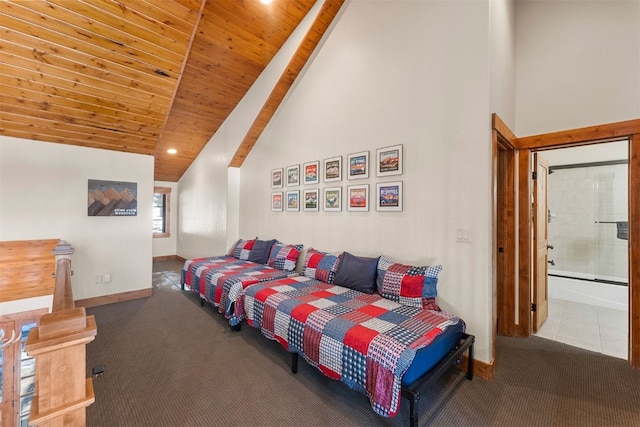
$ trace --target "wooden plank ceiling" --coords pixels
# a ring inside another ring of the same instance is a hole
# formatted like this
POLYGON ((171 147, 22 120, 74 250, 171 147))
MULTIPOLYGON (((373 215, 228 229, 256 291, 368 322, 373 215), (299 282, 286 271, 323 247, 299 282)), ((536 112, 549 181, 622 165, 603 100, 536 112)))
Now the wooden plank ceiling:
POLYGON ((155 180, 177 182, 314 4, 315 0, 275 0, 268 6, 256 0, 15 0, 0 2, 0 134, 13 137, 136 153, 155 156, 155 180), (166 154, 170 147, 179 151, 176 155, 166 154))

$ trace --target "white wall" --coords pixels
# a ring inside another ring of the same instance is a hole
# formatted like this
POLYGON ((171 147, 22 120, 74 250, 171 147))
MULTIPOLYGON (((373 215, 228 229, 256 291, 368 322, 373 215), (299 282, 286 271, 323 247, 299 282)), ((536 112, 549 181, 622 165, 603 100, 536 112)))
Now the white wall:
POLYGON ((516 7, 516 135, 524 136, 640 118, 640 0, 566 1, 517 0, 516 7))
POLYGON ((470 332, 477 335, 478 359, 491 361, 491 183, 489 43, 489 3, 476 1, 438 2, 354 1, 345 4, 343 12, 321 48, 273 119, 242 167, 240 189, 240 232, 244 237, 257 235, 330 251, 346 250, 358 255, 386 255, 398 261, 420 265, 439 263, 444 265, 439 287, 439 301, 442 306, 465 319, 470 332), (374 157, 377 148, 403 143, 405 173, 401 176, 377 179, 374 172, 369 179, 337 183, 346 191, 347 185, 369 183, 372 196, 378 181, 402 180, 404 184, 404 210, 400 212, 316 212, 270 212, 270 170, 316 160, 366 150, 374 157), (459 228, 471 230, 472 243, 456 243, 456 232, 459 228))
POLYGON ((168 256, 177 255, 177 244, 178 226, 177 228, 179 214, 178 203, 178 185, 176 182, 160 181, 154 181, 154 187, 166 187, 171 189, 169 201, 170 201, 170 222, 169 226, 170 236, 153 238, 152 245, 152 253, 153 257, 168 256))
POLYGON ((490 101, 492 113, 497 113, 504 122, 513 130, 515 126, 515 0, 490 0, 490 49, 491 67, 490 78, 491 84, 490 101))
POLYGON ((126 153, 12 138, 0 136, 0 241, 62 238, 72 244, 76 251, 72 258, 74 299, 82 299, 147 288, 151 288, 152 260, 152 231, 153 157, 126 153), (87 187, 89 179, 137 182, 137 216, 125 217, 88 217, 87 212, 87 187), (95 284, 95 275, 111 272, 112 280, 110 284, 95 284))

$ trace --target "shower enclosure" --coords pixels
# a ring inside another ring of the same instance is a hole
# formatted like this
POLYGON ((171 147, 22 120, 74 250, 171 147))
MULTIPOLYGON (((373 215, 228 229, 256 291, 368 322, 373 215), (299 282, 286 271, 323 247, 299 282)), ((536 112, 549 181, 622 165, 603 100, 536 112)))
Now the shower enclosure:
POLYGON ((628 160, 612 161, 551 166, 548 181, 548 201, 549 211, 548 240, 551 247, 549 251, 549 277, 563 278, 553 282, 563 284, 563 289, 552 289, 550 280, 550 296, 554 293, 560 298, 623 309, 627 307, 628 265, 628 160))

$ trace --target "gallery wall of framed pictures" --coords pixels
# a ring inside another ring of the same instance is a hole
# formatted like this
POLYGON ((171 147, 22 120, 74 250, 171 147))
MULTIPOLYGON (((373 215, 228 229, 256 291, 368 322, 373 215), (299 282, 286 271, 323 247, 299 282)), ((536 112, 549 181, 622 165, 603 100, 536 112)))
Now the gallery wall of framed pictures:
POLYGON ((403 210, 403 181, 397 179, 404 173, 403 154, 403 145, 399 144, 376 149, 374 158, 370 160, 370 151, 366 150, 328 158, 278 168, 271 171, 271 208, 272 212, 317 212, 321 211, 330 212, 366 212, 375 207, 375 211, 388 212, 399 212, 403 210), (356 181, 368 179, 375 173, 377 182, 370 184, 356 181), (321 183, 327 183, 324 188, 315 187, 321 183), (346 185, 342 185, 343 180, 347 181, 346 185))

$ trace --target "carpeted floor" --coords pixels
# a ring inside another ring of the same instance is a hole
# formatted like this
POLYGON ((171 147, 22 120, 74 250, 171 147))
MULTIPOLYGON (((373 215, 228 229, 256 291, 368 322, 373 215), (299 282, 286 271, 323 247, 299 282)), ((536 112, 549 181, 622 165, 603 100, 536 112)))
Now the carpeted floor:
MULTIPOLYGON (((366 397, 323 375, 300 359, 298 375, 290 373, 290 356, 280 345, 263 337, 259 331, 244 324, 241 332, 232 332, 222 315, 210 306, 201 307, 197 295, 179 290, 181 262, 154 263, 153 297, 88 309, 97 319, 98 336, 87 348, 88 376, 94 366, 105 365, 105 374, 94 378, 96 402, 87 409, 87 425, 92 426, 408 426, 408 402, 403 400, 399 415, 391 419, 382 418, 373 412, 366 397)), ((426 391, 419 403, 421 426, 640 426, 640 372, 629 367, 626 361, 536 337, 521 339, 498 337, 497 373, 490 382, 478 378, 467 382, 462 373, 454 370, 443 378, 438 386, 426 391)))

